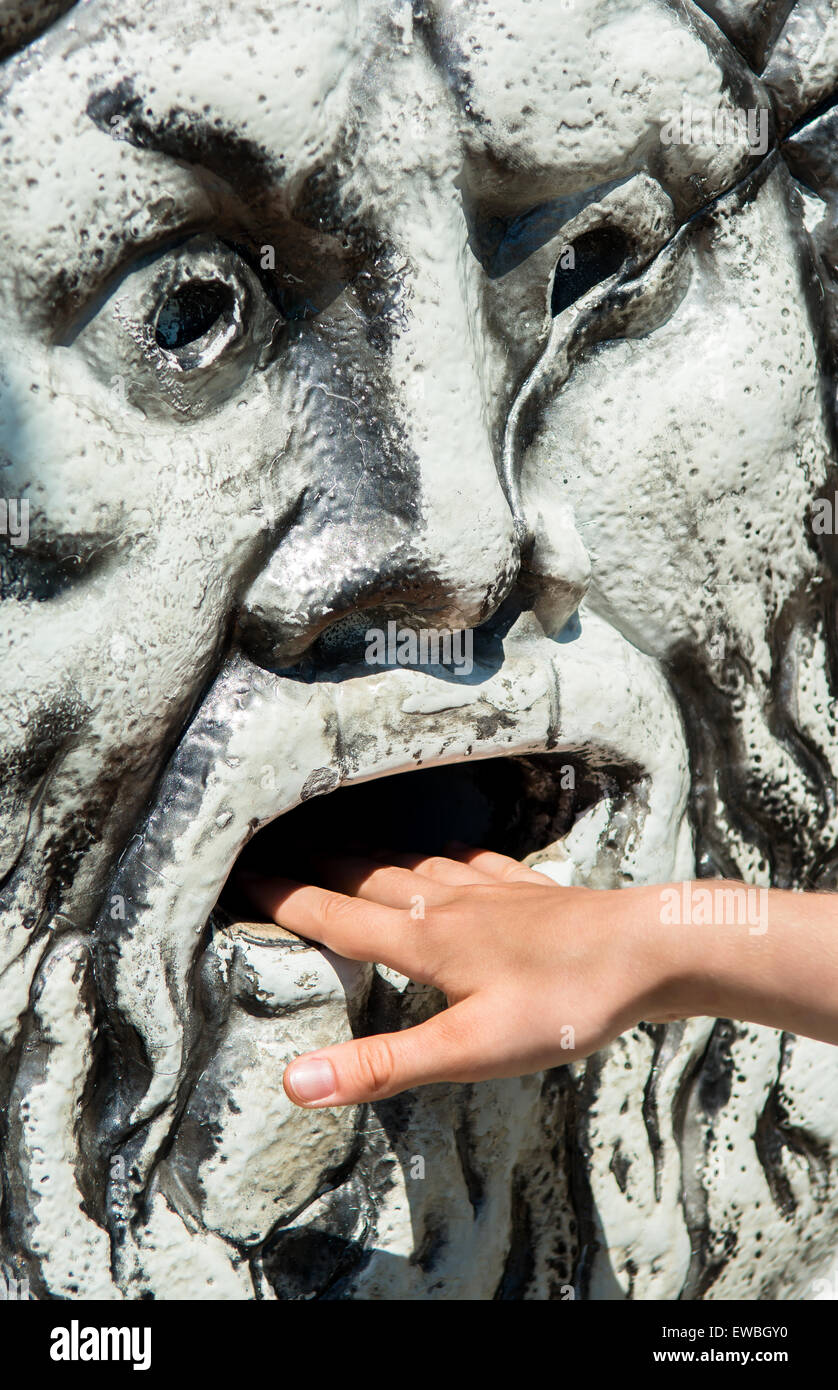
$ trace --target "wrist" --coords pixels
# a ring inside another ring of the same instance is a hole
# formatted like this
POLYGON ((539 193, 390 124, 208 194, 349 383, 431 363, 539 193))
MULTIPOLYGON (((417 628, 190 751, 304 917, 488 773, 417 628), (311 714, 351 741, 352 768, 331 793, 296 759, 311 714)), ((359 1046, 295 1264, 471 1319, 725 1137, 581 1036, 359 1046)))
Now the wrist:
POLYGON ((646 987, 641 1016, 654 1023, 695 1016, 726 1017, 838 1043, 838 894, 756 888, 734 881, 700 880, 640 890, 636 910, 631 914, 646 987))
POLYGON ((694 880, 639 888, 636 908, 632 915, 645 986, 642 1017, 651 1022, 666 1022, 693 1016, 753 1018, 766 1010, 766 1003, 777 991, 776 940, 767 940, 767 889, 748 888, 742 883, 694 880))

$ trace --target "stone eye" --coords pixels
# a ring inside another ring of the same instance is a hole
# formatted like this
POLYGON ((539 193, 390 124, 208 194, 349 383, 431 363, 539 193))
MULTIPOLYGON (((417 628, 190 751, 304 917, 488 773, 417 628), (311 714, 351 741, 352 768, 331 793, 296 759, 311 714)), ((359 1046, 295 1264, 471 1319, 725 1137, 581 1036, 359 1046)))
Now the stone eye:
POLYGON ((597 284, 613 275, 621 268, 630 250, 628 238, 619 229, 612 227, 600 227, 581 234, 563 252, 555 270, 551 295, 551 313, 554 318, 580 298, 597 284))
POLYGON ((158 346, 171 352, 177 352, 205 337, 215 328, 219 328, 231 319, 234 307, 234 297, 229 285, 211 281, 190 281, 180 287, 167 298, 158 313, 155 326, 155 336, 158 346))

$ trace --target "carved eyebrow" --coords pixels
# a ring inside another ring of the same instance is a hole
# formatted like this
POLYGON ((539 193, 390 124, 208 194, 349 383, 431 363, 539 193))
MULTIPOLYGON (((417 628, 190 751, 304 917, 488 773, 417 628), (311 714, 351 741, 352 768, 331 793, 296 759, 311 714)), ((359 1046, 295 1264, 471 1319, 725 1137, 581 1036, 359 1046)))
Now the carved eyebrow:
POLYGON ((93 94, 87 103, 86 114, 100 130, 137 148, 158 153, 184 164, 195 165, 219 177, 243 199, 249 201, 282 183, 285 173, 282 156, 274 157, 254 141, 210 118, 206 111, 192 111, 181 107, 171 108, 164 117, 156 117, 146 108, 131 79, 123 79, 115 87, 93 94))
MULTIPOLYGON (((295 191, 290 208, 282 186, 289 187, 282 155, 274 157, 234 129, 227 128, 205 112, 194 113, 178 107, 155 119, 129 78, 92 94, 85 108, 86 115, 115 145, 124 144, 133 150, 161 155, 171 162, 172 179, 161 180, 158 168, 155 181, 165 216, 155 222, 155 202, 146 203, 142 228, 128 236, 122 222, 104 224, 111 233, 107 240, 80 250, 78 256, 56 267, 45 283, 44 321, 56 341, 67 344, 80 327, 79 315, 91 316, 128 267, 196 233, 213 231, 243 245, 255 225, 278 225, 292 215, 309 213, 322 236, 330 234, 319 204, 335 204, 335 189, 320 166, 294 179, 295 191)), ((107 205, 100 202, 90 209, 91 219, 108 217, 107 205)), ((340 236, 345 239, 350 233, 341 223, 340 236)))
MULTIPOLYGON (((249 214, 282 177, 283 166, 234 130, 225 130, 202 113, 197 115, 176 108, 159 120, 151 118, 130 78, 90 96, 85 112, 95 125, 114 141, 171 159, 174 178, 159 189, 161 206, 166 207, 165 217, 156 225, 154 203, 147 205, 143 230, 129 237, 120 222, 106 242, 86 247, 73 261, 57 266, 46 282, 44 300, 51 327, 61 341, 77 316, 94 297, 106 295, 110 284, 140 257, 155 253, 165 244, 217 225, 216 189, 200 178, 202 170, 217 178, 227 192, 232 222, 245 225, 249 214)), ((106 204, 91 209, 92 219, 107 213, 106 204)))

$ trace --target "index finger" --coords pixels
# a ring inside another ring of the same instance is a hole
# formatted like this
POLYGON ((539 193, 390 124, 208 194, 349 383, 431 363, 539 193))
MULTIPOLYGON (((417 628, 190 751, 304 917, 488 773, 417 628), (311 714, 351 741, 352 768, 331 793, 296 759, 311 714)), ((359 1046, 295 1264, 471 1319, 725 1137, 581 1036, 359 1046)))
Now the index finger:
POLYGON ((276 923, 301 936, 317 942, 351 960, 378 962, 414 979, 424 982, 416 926, 406 911, 293 880, 249 875, 242 877, 242 886, 248 897, 276 923))

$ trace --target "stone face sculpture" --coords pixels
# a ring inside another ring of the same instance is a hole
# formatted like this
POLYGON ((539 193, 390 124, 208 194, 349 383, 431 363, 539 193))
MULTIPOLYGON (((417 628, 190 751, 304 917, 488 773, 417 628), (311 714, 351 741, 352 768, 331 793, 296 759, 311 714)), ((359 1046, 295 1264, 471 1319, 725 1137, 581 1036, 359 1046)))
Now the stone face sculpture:
POLYGON ((135 3, 0 0, 2 227, 0 397, 2 664, 0 1267, 39 1298, 802 1298, 819 1296, 835 1257, 838 1052, 821 1044, 721 1020, 641 1027, 586 1063, 515 1081, 429 1087, 365 1109, 303 1113, 283 1095, 281 1069, 294 1054, 359 1032, 406 1026, 441 1006, 440 998, 382 967, 355 965, 239 913, 223 889, 242 847, 271 861, 340 836, 435 847, 458 827, 541 866, 559 881, 606 886, 735 873, 755 885, 836 886, 835 538, 821 517, 836 494, 833 377, 838 15, 827 1, 443 0, 135 3), (364 664, 364 632, 394 621, 413 629, 474 629, 474 669, 364 664))

